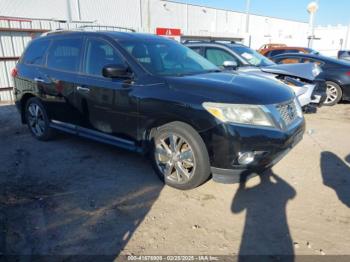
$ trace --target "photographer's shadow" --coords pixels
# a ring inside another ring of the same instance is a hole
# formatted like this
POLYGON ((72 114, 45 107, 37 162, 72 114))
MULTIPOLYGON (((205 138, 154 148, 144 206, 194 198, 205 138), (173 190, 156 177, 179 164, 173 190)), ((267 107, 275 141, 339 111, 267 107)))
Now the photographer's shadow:
MULTIPOLYGON (((333 189, 336 193, 340 201, 348 207, 350 207, 350 168, 343 160, 333 153, 327 151, 321 153, 321 169, 323 180, 323 184, 333 189)), ((344 159, 350 164, 350 154, 344 159)))
POLYGON ((294 253, 293 242, 290 235, 286 213, 286 207, 288 200, 294 198, 296 194, 294 188, 270 170, 260 176, 260 183, 252 187, 247 187, 245 181, 241 182, 238 190, 233 200, 231 211, 234 213, 239 213, 246 209, 246 219, 239 252, 239 261, 245 261, 246 256, 257 255, 276 256, 283 255, 287 261, 294 261, 294 253))

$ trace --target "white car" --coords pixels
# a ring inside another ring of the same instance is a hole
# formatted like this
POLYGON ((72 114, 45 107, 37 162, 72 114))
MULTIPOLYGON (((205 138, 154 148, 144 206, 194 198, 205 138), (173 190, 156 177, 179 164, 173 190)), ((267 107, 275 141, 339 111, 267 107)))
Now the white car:
POLYGON ((317 76, 323 71, 318 65, 309 63, 310 64, 295 64, 275 65, 264 67, 252 67, 248 66, 239 68, 239 72, 244 72, 255 75, 269 78, 283 83, 289 86, 293 90, 297 97, 301 106, 304 107, 308 105, 312 105, 321 106, 324 101, 325 91, 325 82, 321 79, 317 80, 317 76))
POLYGON ((308 64, 290 64, 278 65, 264 56, 244 45, 232 42, 212 42, 196 41, 194 42, 184 42, 185 45, 197 52, 216 65, 224 69, 231 70, 268 78, 282 83, 287 85, 293 90, 297 97, 299 102, 305 111, 315 111, 315 107, 321 107, 326 97, 326 85, 324 80, 318 77, 322 73, 322 69, 318 65, 310 63, 308 64))

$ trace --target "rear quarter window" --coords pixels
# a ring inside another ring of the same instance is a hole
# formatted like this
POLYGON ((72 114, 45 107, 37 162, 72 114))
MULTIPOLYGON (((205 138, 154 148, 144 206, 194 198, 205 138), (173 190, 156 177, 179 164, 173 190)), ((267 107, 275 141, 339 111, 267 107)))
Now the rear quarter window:
POLYGON ((301 63, 301 59, 297 57, 289 56, 291 57, 287 57, 279 59, 279 62, 277 63, 284 64, 290 64, 301 63))
POLYGON ((300 51, 296 49, 275 49, 277 50, 273 50, 268 53, 267 56, 271 57, 282 54, 287 53, 300 53, 300 51))
POLYGON ((191 47, 190 45, 189 49, 190 48, 197 53, 201 55, 201 47, 191 47))
POLYGON ((22 63, 32 65, 41 65, 45 64, 45 55, 50 43, 50 40, 38 40, 40 41, 35 41, 30 44, 26 50, 21 60, 22 63))
POLYGON ((79 70, 80 60, 82 50, 83 40, 80 38, 69 38, 65 39, 60 39, 54 40, 48 52, 47 65, 49 68, 56 69, 73 72, 77 72, 79 70))

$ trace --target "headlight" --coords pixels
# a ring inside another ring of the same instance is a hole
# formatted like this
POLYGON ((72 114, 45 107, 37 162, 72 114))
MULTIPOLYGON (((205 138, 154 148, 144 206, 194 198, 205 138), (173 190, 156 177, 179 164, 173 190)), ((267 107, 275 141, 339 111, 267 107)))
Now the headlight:
POLYGON ((319 65, 315 63, 313 67, 312 72, 314 77, 318 76, 323 70, 322 69, 319 65))
POLYGON ((271 118, 267 112, 267 108, 263 106, 259 105, 232 104, 213 103, 209 102, 204 102, 203 106, 207 111, 215 117, 223 122, 228 123, 226 122, 233 123, 243 124, 250 125, 255 125, 269 127, 275 127, 274 121, 271 118))
POLYGON ((295 98, 294 101, 296 109, 297 114, 299 118, 303 118, 303 115, 302 108, 297 98, 295 98))

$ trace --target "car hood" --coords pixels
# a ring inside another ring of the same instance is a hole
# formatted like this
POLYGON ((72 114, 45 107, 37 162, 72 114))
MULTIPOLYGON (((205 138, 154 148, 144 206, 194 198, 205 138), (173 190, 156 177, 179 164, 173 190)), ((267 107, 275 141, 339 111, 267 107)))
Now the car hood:
MULTIPOLYGON (((270 81, 275 81, 279 83, 283 83, 284 84, 282 81, 277 78, 277 74, 269 73, 262 71, 260 68, 256 67, 241 67, 240 69, 239 67, 239 72, 243 72, 248 74, 267 78, 272 80, 270 81)), ((314 89, 314 85, 312 84, 308 84, 306 83, 293 78, 294 81, 296 81, 297 85, 288 85, 288 87, 292 89, 297 97, 305 93, 309 89, 314 89)))
POLYGON ((264 77, 254 76, 243 73, 212 73, 193 75, 178 77, 166 77, 166 80, 171 88, 186 94, 203 97, 207 101, 227 103, 252 104, 267 105, 280 103, 291 100, 294 96, 293 92, 286 86, 278 83, 277 81, 272 81, 264 77))
POLYGON ((287 64, 275 65, 263 67, 260 68, 263 72, 281 75, 292 76, 305 79, 310 81, 314 81, 317 76, 322 72, 322 69, 317 65, 313 63, 304 63, 300 64, 287 64))

